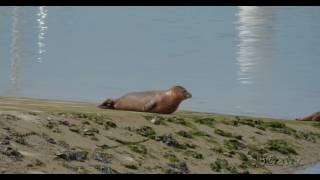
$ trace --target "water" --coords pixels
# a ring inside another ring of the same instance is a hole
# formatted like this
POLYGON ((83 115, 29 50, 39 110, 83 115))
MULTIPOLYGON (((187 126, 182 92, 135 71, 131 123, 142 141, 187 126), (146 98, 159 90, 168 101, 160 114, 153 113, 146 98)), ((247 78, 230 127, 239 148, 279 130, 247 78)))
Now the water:
POLYGON ((320 163, 313 165, 306 168, 302 170, 297 171, 295 174, 319 174, 320 172, 320 163))
POLYGON ((100 102, 106 98, 120 96, 130 91, 157 89, 166 89, 175 84, 183 85, 193 94, 193 98, 184 102, 180 108, 188 110, 289 118, 300 117, 320 110, 320 86, 318 82, 320 62, 320 7, 173 7, 51 7, 0 7, 0 96, 14 95, 20 96, 100 102))

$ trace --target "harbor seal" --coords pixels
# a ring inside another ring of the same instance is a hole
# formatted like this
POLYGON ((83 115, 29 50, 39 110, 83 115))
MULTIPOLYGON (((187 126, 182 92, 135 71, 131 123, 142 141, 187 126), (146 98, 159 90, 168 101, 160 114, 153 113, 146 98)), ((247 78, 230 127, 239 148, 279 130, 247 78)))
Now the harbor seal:
POLYGON ((314 113, 310 115, 300 119, 296 119, 296 120, 301 121, 320 121, 320 112, 315 112, 317 113, 314 113))
POLYGON ((108 99, 98 106, 100 108, 105 109, 126 110, 130 111, 147 112, 165 114, 170 114, 176 111, 181 102, 192 97, 192 94, 187 91, 184 87, 176 85, 167 90, 156 90, 152 91, 134 92, 129 93, 115 100, 111 99, 108 99))

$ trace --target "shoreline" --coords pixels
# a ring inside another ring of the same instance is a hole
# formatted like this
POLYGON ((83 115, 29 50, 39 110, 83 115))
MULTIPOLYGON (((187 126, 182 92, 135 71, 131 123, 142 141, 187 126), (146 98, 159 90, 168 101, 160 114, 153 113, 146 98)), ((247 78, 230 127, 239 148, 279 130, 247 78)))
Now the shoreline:
MULTIPOLYGON (((286 120, 290 120, 295 121, 295 118, 285 117, 279 117, 272 115, 262 115, 256 114, 244 113, 240 114, 235 112, 226 112, 228 111, 222 112, 215 112, 199 111, 195 111, 188 109, 181 109, 178 111, 185 112, 190 112, 208 114, 216 114, 232 116, 243 116, 255 118, 277 119, 286 120)), ((16 96, 0 96, 0 100, 2 99, 6 99, 25 100, 30 100, 47 101, 59 103, 67 103, 84 104, 88 104, 97 105, 101 102, 89 101, 81 101, 70 99, 62 99, 46 98, 30 97, 20 96, 14 97, 16 96)))
POLYGON ((98 109, 95 103, 46 99, 39 99, 24 97, 0 97, 0 158, 5 160, 0 162, 0 173, 30 173, 34 172, 55 173, 184 173, 294 173, 305 169, 320 162, 320 128, 314 126, 314 122, 300 122, 289 119, 281 119, 265 117, 258 117, 189 111, 185 110, 176 112, 171 115, 163 115, 147 113, 98 109), (293 164, 286 166, 282 166, 261 164, 259 157, 267 158, 272 157, 278 161, 291 159, 301 159, 301 165, 297 166, 293 164), (75 149, 84 153, 82 159, 68 159, 66 152, 70 153, 75 149), (22 154, 20 159, 7 152, 7 148, 16 149, 16 155, 22 154), (24 137, 18 137, 17 134, 27 134, 31 132, 35 134, 24 137), (42 163, 36 162, 43 159, 42 163), (99 159, 97 154, 99 150, 99 159))

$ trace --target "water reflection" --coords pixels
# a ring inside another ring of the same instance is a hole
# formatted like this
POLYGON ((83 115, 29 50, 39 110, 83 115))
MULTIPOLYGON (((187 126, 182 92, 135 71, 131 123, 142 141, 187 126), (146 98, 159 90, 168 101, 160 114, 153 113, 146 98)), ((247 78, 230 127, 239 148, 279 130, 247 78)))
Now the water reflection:
POLYGON ((238 33, 239 40, 237 56, 237 62, 240 68, 238 74, 238 81, 242 84, 252 84, 257 82, 257 77, 256 77, 258 70, 260 75, 261 74, 260 70, 264 70, 268 67, 265 67, 266 63, 272 59, 271 55, 273 54, 272 49, 272 20, 273 18, 272 7, 257 7, 252 6, 248 7, 240 7, 237 15, 238 19, 237 23, 238 25, 237 27, 239 34, 238 33))
POLYGON ((12 22, 11 43, 10 47, 11 51, 11 62, 10 81, 9 94, 14 96, 17 92, 19 88, 20 75, 21 61, 21 49, 22 51, 21 45, 22 41, 21 24, 22 7, 15 7, 13 8, 12 17, 12 22))
POLYGON ((48 28, 46 23, 46 19, 48 11, 46 6, 40 6, 39 8, 39 12, 37 14, 39 18, 37 19, 38 23, 39 32, 38 37, 38 55, 37 59, 40 64, 42 61, 42 57, 45 52, 45 47, 46 45, 44 39, 45 41, 45 37, 47 29, 48 28))

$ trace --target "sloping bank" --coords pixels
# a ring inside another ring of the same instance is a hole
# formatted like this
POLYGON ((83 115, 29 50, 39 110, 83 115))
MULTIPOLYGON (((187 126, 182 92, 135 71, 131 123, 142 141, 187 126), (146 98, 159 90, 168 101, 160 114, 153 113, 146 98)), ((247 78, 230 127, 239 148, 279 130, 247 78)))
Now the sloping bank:
POLYGON ((0 173, 292 173, 303 166, 314 163, 320 160, 320 124, 313 122, 299 122, 287 120, 250 117, 180 111, 171 115, 105 110, 98 109, 95 104, 89 103, 21 98, 0 97, 0 173))

